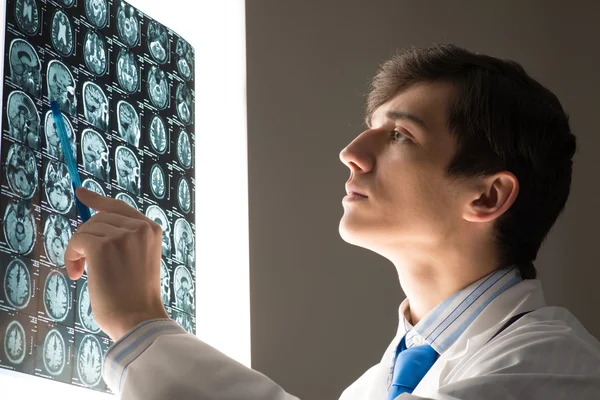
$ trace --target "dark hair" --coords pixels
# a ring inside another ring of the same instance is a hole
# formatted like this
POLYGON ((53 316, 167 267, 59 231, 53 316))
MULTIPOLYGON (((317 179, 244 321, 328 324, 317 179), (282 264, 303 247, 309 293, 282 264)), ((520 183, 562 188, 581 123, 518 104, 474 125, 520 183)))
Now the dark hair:
POLYGON ((565 206, 570 190, 573 156, 576 150, 576 138, 570 130, 568 118, 558 99, 552 92, 528 75, 520 64, 514 61, 475 53, 454 45, 436 45, 421 49, 412 47, 401 51, 383 64, 373 80, 367 101, 366 112, 368 121, 376 109, 412 84, 419 82, 448 81, 456 87, 456 95, 449 105, 449 131, 455 136, 458 146, 457 152, 447 167, 446 174, 452 178, 486 176, 502 171, 511 171, 519 179, 520 189, 515 202, 494 224, 494 240, 498 247, 501 266, 518 265, 523 279, 536 279, 537 273, 533 263, 543 241, 565 206))

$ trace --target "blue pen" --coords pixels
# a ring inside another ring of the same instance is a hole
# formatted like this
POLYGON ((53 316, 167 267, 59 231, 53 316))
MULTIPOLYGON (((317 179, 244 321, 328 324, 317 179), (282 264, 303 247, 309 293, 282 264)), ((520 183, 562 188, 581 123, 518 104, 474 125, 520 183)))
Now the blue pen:
POLYGON ((91 213, 89 208, 78 200, 76 193, 76 189, 81 186, 82 186, 76 163, 73 155, 71 146, 69 141, 60 107, 57 102, 53 101, 51 103, 52 114, 55 123, 65 160, 71 179, 74 191, 76 205, 81 218, 84 223, 91 218, 91 213))

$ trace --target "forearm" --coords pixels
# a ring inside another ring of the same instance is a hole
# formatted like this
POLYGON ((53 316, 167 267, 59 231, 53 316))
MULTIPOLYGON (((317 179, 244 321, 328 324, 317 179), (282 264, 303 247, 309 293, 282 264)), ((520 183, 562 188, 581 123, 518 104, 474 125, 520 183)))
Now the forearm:
POLYGON ((103 374, 107 383, 112 390, 126 400, 149 400, 171 398, 184 399, 262 400, 297 400, 268 378, 258 372, 248 368, 223 354, 182 329, 176 322, 168 319, 157 319, 140 324, 112 346, 106 356, 103 374))

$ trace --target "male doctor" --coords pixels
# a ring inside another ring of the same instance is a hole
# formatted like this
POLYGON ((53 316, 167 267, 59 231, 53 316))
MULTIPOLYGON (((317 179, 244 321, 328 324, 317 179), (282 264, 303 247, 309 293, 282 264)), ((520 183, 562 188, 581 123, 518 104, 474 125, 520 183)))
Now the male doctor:
MULTIPOLYGON (((546 306, 541 286, 532 263, 545 236, 565 206, 569 193, 576 140, 569 128, 568 118, 555 95, 526 74, 516 62, 476 54, 452 45, 439 45, 428 48, 404 50, 384 64, 374 79, 367 102, 366 129, 341 151, 340 158, 350 170, 339 233, 347 242, 377 252, 394 263, 406 298, 400 305, 398 331, 380 361, 341 394, 341 400, 383 399, 526 399, 531 400, 600 399, 600 343, 564 308, 546 306)), ((159 225, 122 202, 79 189, 76 193, 83 203, 99 211, 72 236, 64 258, 71 279, 80 277, 86 260, 89 265, 89 288, 94 315, 100 327, 117 342, 107 352, 103 374, 108 385, 125 399, 296 400, 267 377, 232 360, 185 331, 167 316, 160 297, 161 230, 159 225)))

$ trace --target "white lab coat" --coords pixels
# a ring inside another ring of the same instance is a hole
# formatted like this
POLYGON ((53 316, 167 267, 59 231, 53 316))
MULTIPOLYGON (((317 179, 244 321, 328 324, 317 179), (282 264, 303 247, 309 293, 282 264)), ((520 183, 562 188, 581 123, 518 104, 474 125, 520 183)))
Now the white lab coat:
MULTIPOLYGON (((453 344, 438 359, 412 393, 399 396, 398 400, 435 399, 487 400, 502 399, 553 400, 600 399, 600 344, 569 311, 560 307, 546 307, 540 280, 525 280, 503 292, 487 306, 453 344), (522 317, 487 344, 489 340, 511 316, 530 310, 536 310, 522 317)), ((298 400, 267 377, 238 363, 179 328, 172 326, 170 331, 152 338, 151 331, 154 322, 150 322, 114 344, 107 354, 104 377, 111 389, 128 400, 180 399, 259 400, 298 400), (140 337, 150 338, 149 346, 145 346, 129 359, 123 357, 140 337)), ((373 367, 342 393, 340 400, 387 399, 390 355, 401 338, 397 335, 386 351, 380 364, 373 367)), ((163 320, 163 324, 176 323, 163 320)))

